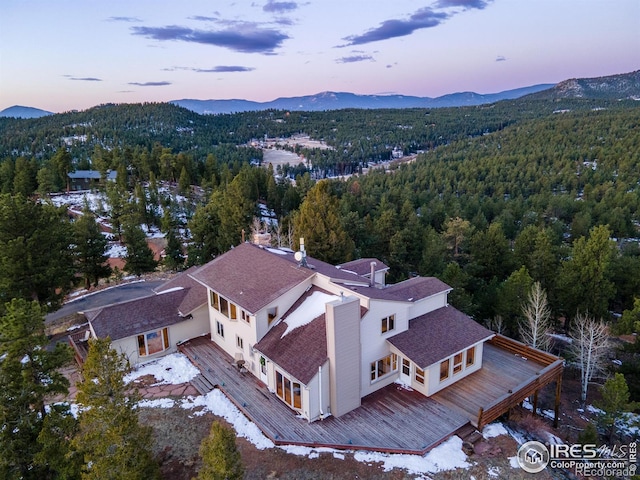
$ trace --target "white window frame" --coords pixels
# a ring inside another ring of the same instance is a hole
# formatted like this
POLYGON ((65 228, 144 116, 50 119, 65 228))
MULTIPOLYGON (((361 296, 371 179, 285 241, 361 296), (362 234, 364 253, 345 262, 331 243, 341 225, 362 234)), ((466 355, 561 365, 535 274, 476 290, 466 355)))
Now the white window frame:
POLYGON ((370 382, 374 383, 388 377, 388 376, 392 375, 398 371, 398 365, 397 356, 394 352, 388 355, 371 363, 370 382), (390 370, 384 371, 387 364, 390 370))

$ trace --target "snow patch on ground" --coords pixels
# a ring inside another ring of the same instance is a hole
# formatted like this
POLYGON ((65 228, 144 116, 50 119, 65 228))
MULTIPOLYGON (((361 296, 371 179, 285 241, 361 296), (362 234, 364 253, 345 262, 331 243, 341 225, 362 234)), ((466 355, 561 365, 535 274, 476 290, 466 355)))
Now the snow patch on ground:
POLYGON ((629 412, 624 412, 616 421, 616 427, 624 434, 629 436, 633 438, 640 438, 640 415, 629 412))
POLYGON ((275 447, 274 443, 263 434, 256 425, 248 420, 230 401, 220 390, 215 389, 206 395, 194 397, 188 397, 182 401, 182 408, 191 409, 202 407, 204 411, 208 411, 223 418, 233 426, 238 436, 246 439, 252 443, 255 447, 261 450, 275 447))
MULTIPOLYGON (((551 419, 555 419, 555 412, 550 410, 541 410, 539 408, 537 413, 541 413, 544 417, 551 419)), ((523 408, 524 408, 530 411, 533 411, 533 406, 531 402, 527 399, 525 399, 522 403, 523 408)))
POLYGON ((175 401, 171 399, 167 398, 162 398, 158 399, 145 399, 138 402, 137 406, 141 408, 171 408, 175 405, 175 401))
POLYGON ((587 405, 586 408, 587 411, 591 413, 600 415, 605 413, 604 411, 598 408, 591 405, 587 405))
POLYGON ((466 469, 472 466, 467 460, 467 456, 462 450, 462 441, 458 436, 454 436, 436 447, 423 456, 402 454, 388 454, 373 452, 368 452, 358 451, 354 453, 354 458, 359 461, 370 463, 382 463, 382 467, 386 473, 395 468, 404 469, 410 474, 415 475, 419 475, 457 469, 460 468, 466 469))
POLYGON ((176 385, 188 382, 198 375, 199 371, 188 359, 185 355, 179 353, 175 353, 149 363, 140 366, 124 377, 124 381, 128 383, 146 375, 153 375, 156 379, 157 383, 153 385, 172 384, 176 385))
MULTIPOLYGON (((462 449, 462 440, 454 435, 448 440, 430 451, 425 455, 392 454, 358 451, 354 452, 354 458, 359 461, 367 463, 380 463, 385 471, 389 471, 395 468, 404 469, 410 474, 420 475, 454 469, 472 467, 462 449)), ((143 400, 137 405, 141 407, 170 408, 178 404, 181 408, 193 410, 200 409, 193 415, 202 415, 206 412, 222 417, 233 426, 238 436, 246 439, 259 449, 277 448, 275 444, 262 433, 257 426, 248 419, 220 390, 215 389, 206 395, 194 397, 190 396, 180 401, 169 399, 143 400)), ((292 445, 286 445, 278 447, 290 454, 316 458, 322 453, 331 453, 336 459, 345 459, 345 451, 321 447, 316 448, 292 445)))
POLYGON ((502 435, 509 435, 509 433, 503 424, 499 422, 493 423, 485 426, 482 431, 482 434, 485 439, 496 437, 502 435))
POLYGON ((124 258, 127 254, 127 247, 118 243, 114 243, 109 245, 105 253, 106 256, 110 258, 124 258))

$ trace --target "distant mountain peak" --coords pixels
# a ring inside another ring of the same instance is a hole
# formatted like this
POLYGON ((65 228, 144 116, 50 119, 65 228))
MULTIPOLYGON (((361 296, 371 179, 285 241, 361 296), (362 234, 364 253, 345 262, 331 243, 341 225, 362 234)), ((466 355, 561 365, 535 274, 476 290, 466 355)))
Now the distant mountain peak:
POLYGON ((38 118, 49 115, 54 114, 51 112, 31 107, 15 105, 0 111, 0 117, 8 117, 28 119, 29 118, 38 118))

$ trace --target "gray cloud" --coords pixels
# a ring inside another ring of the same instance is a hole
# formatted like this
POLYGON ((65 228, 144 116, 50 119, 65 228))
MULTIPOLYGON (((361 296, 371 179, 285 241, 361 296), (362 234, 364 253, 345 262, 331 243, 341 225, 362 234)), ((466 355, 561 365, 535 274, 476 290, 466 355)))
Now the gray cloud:
POLYGON ((157 81, 153 82, 130 82, 127 84, 135 86, 147 87, 164 86, 171 85, 171 82, 165 81, 157 81))
POLYGON ((496 62, 500 62, 505 61, 508 59, 505 57, 500 55, 496 57, 496 62))
POLYGON ((69 76, 67 77, 71 80, 78 81, 98 82, 100 82, 103 80, 102 79, 94 77, 77 77, 69 76))
POLYGON ((336 60, 337 63, 352 63, 366 61, 375 61, 373 57, 369 55, 354 55, 350 56, 342 57, 336 60))
POLYGON ((247 72, 255 70, 255 68, 250 67, 227 65, 219 65, 221 66, 216 66, 210 69, 205 69, 193 68, 192 71, 200 73, 218 73, 241 72, 247 72))
POLYGON ((281 2, 270 0, 268 0, 266 4, 263 7, 263 11, 273 13, 281 13, 295 10, 298 8, 298 4, 295 2, 281 2))
POLYGON ((136 17, 117 16, 113 16, 108 18, 108 21, 121 22, 127 22, 131 23, 142 22, 142 20, 136 17))
POLYGON ((290 38, 285 34, 275 30, 262 28, 253 23, 246 22, 237 25, 233 28, 215 31, 198 30, 179 26, 151 27, 131 27, 133 34, 161 41, 178 40, 188 42, 217 46, 245 53, 258 53, 271 54, 273 50, 281 45, 283 41, 290 38))
POLYGON ((419 29, 430 28, 437 26, 449 17, 449 14, 442 12, 437 12, 427 7, 418 10, 406 20, 399 20, 395 19, 383 21, 379 26, 364 33, 365 34, 350 36, 343 39, 349 43, 345 46, 355 45, 359 45, 408 35, 419 29))
POLYGON ((463 7, 466 9, 483 9, 487 7, 493 0, 439 0, 436 5, 436 6, 440 8, 459 7, 463 7))
POLYGON ((217 21, 218 19, 217 17, 213 17, 196 15, 196 16, 187 17, 191 20, 202 21, 217 21))

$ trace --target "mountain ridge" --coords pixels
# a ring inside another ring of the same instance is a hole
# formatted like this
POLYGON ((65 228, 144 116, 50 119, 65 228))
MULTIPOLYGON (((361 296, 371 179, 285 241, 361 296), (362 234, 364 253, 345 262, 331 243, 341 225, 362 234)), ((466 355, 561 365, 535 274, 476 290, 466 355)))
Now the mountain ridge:
POLYGON ((433 98, 404 95, 369 95, 340 92, 326 91, 311 95, 291 97, 279 97, 273 100, 265 102, 258 102, 242 99, 229 99, 219 100, 215 99, 203 100, 185 98, 168 102, 188 109, 200 114, 225 114, 274 109, 276 110, 311 111, 336 110, 353 108, 360 109, 391 108, 434 108, 479 105, 507 99, 514 99, 551 88, 556 84, 539 84, 490 94, 480 94, 473 92, 458 92, 433 98))
POLYGON ((564 80, 548 90, 533 93, 525 97, 530 99, 543 100, 555 100, 569 98, 614 99, 640 99, 640 69, 629 73, 606 76, 589 78, 576 78, 564 80))

